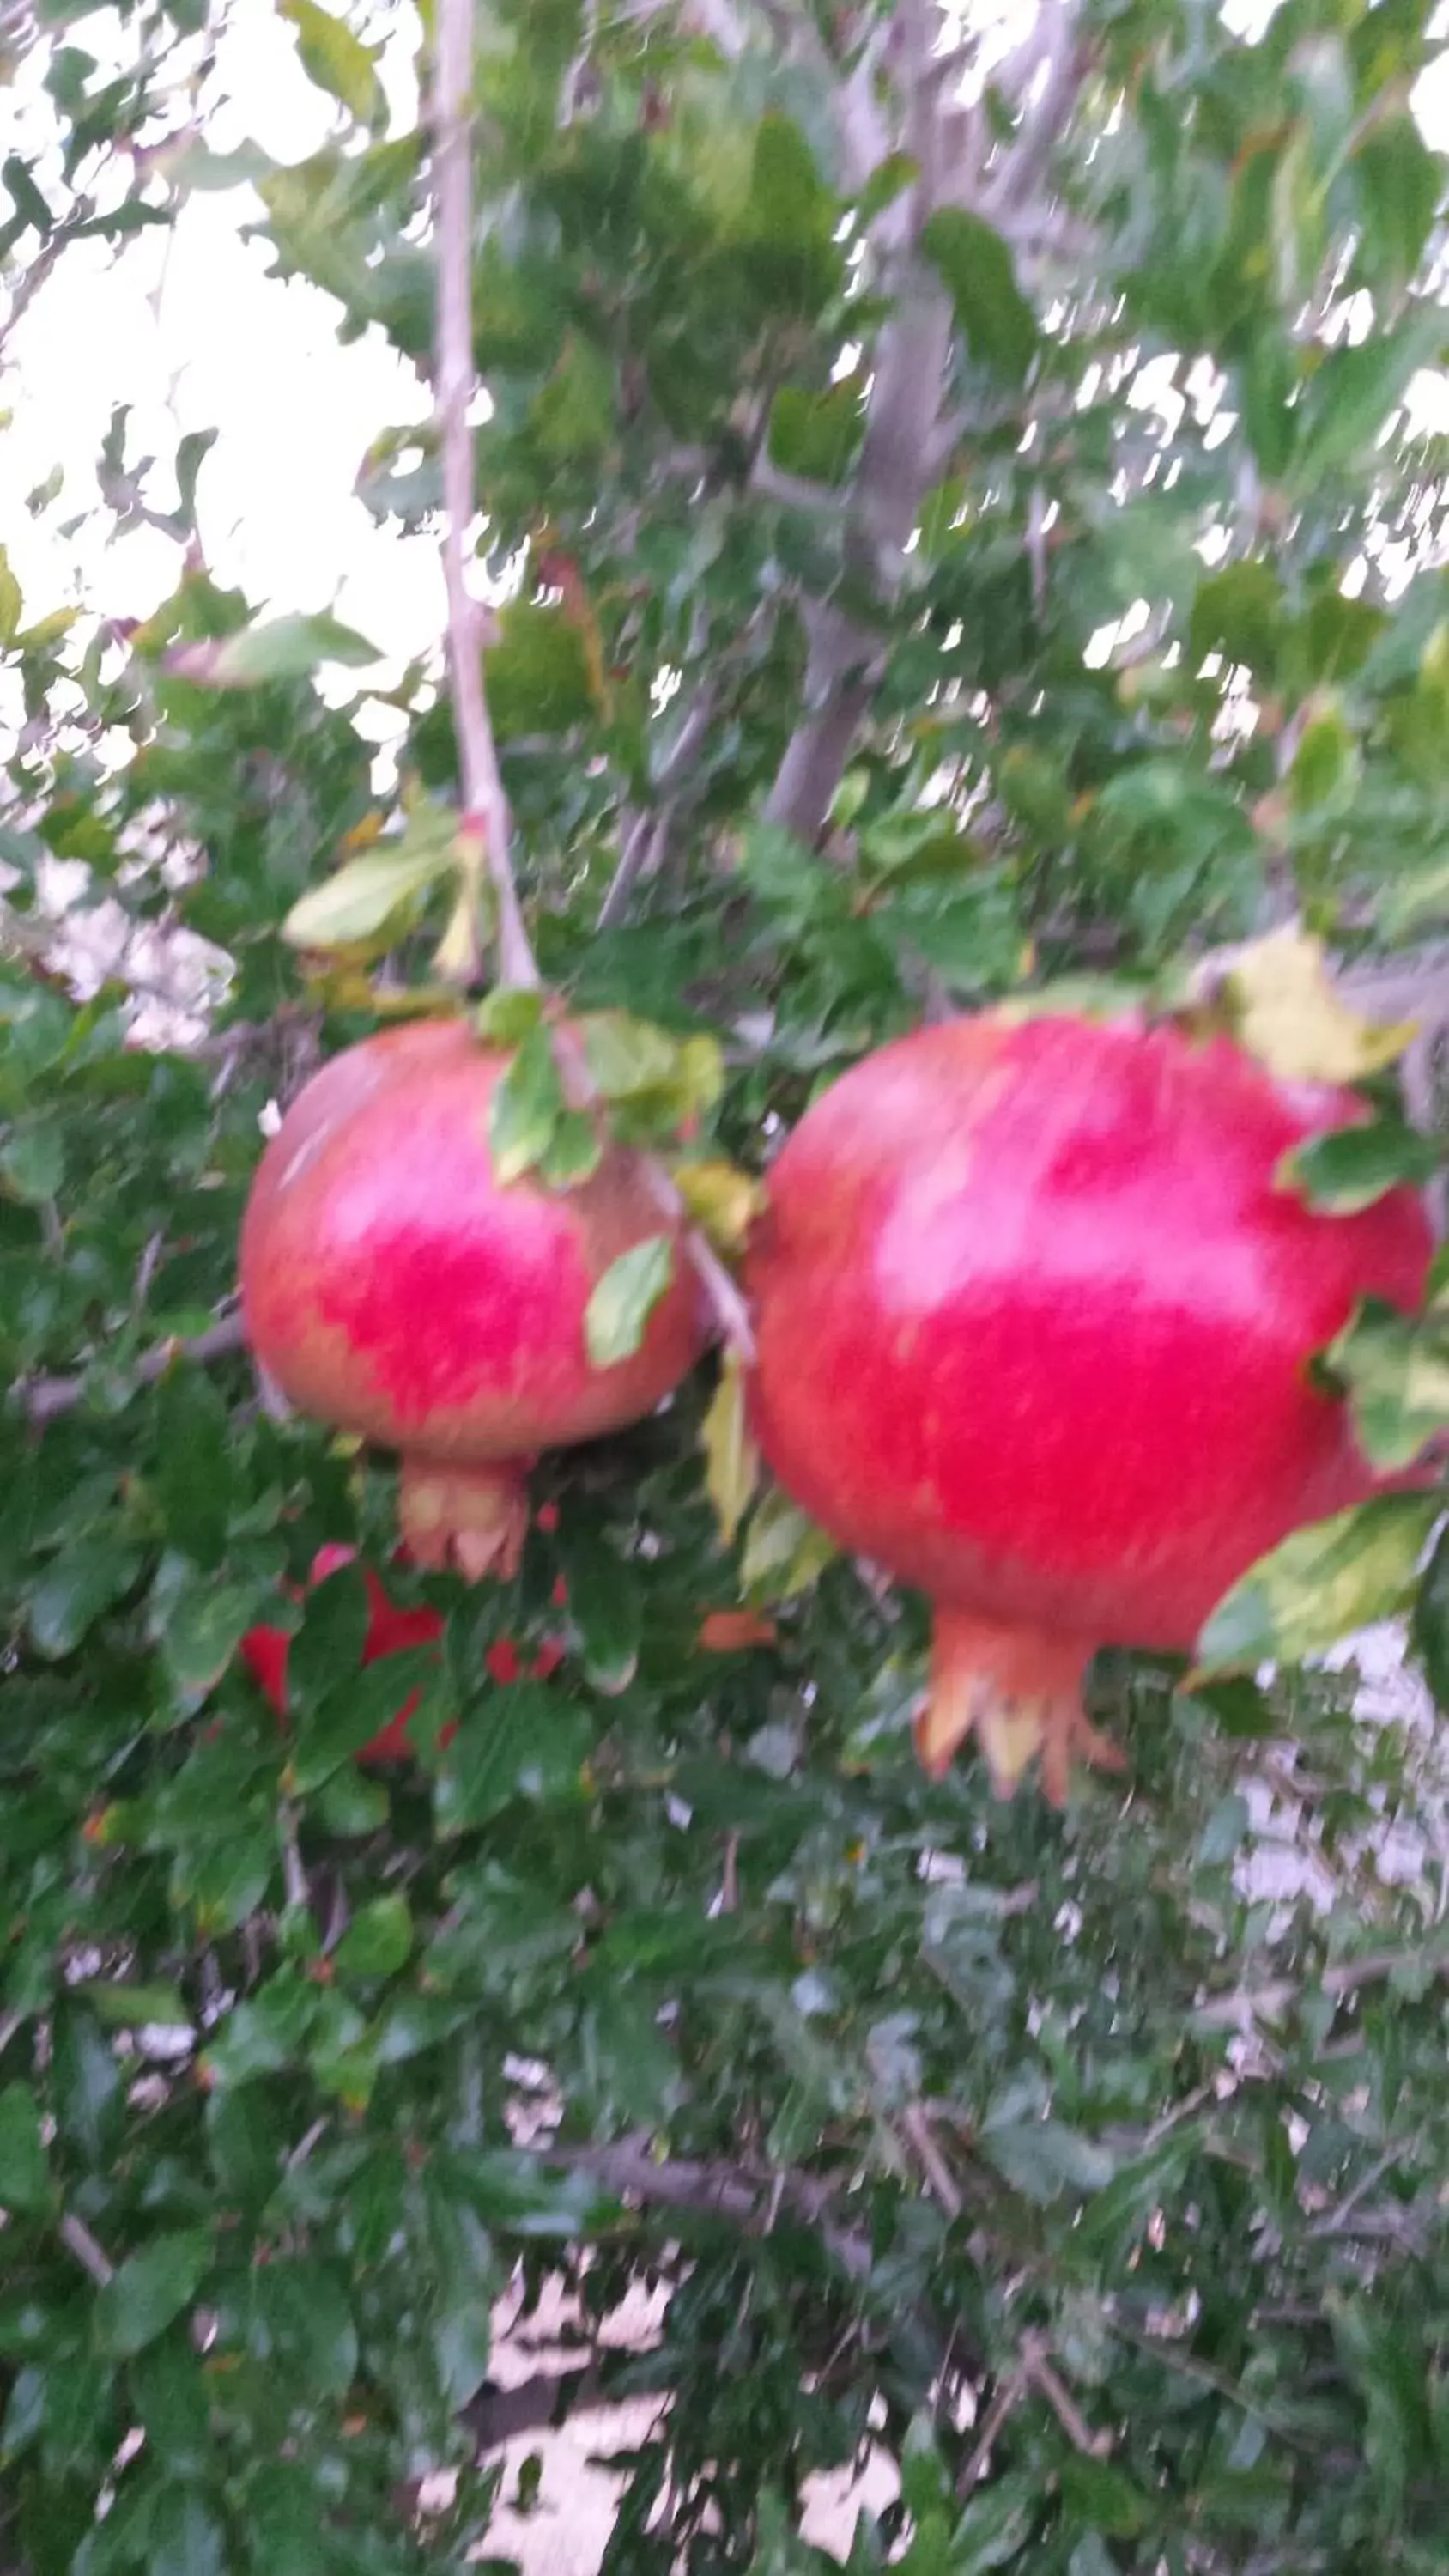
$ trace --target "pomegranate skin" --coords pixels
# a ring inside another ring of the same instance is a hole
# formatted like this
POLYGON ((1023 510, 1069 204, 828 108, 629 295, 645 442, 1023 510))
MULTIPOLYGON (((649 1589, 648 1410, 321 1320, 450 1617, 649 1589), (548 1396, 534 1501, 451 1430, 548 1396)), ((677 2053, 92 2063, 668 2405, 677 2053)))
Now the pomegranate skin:
POLYGON ((1420 1302, 1433 1241, 1421 1200, 1400 1189, 1355 1216, 1320 1215, 1274 1181, 1283 1157, 1309 1135, 1365 1115, 1354 1093, 1279 1081, 1225 1037, 1202 1041, 1175 1026, 986 1014, 923 1030, 870 1056, 814 1104, 775 1162, 747 1266, 759 1355, 751 1395, 754 1430, 774 1475, 838 1541, 927 1592, 938 1607, 931 1702, 917 1737, 924 1761, 938 1769, 974 1724, 1004 1788, 1039 1748, 1049 1792, 1061 1795, 1071 1746, 1102 1757, 1067 1681, 1107 1642, 1186 1652, 1222 1593, 1290 1529, 1347 1507, 1376 1489, 1344 1406, 1315 1385, 1307 1364, 1369 1292, 1410 1310, 1420 1302))
POLYGON ((665 1230, 640 1157, 611 1148, 587 1183, 553 1192, 532 1173, 505 1188, 494 1180, 488 1137, 491 1096, 510 1059, 452 1021, 410 1024, 368 1039, 330 1061, 295 1100, 259 1166, 243 1221, 240 1262, 243 1321, 252 1350, 301 1410, 402 1452, 401 1516, 404 1539, 420 1563, 454 1563, 470 1576, 515 1565, 527 1521, 523 1479, 534 1452, 590 1439, 644 1416, 683 1378, 704 1345, 699 1292, 682 1248, 636 1354, 605 1370, 591 1367, 583 1334, 591 1289, 616 1257, 665 1230))

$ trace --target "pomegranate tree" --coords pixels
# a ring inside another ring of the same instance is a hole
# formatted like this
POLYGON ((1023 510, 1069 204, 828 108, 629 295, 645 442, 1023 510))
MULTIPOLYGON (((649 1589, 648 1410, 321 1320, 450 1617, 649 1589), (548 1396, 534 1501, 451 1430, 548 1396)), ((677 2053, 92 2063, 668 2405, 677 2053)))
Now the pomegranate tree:
POLYGON ((1009 1790, 1038 1750, 1048 1794, 1063 1797, 1071 1751, 1112 1764, 1120 1758, 1087 1723, 1079 1697, 1085 1664, 1104 1643, 1186 1652, 1223 1592, 1294 1527, 1354 1504, 1375 1486, 1345 1409, 1309 1368, 1365 1293, 1416 1307, 1432 1247, 1423 1204, 1400 1188, 1353 1216, 1316 1214, 1285 1183, 1284 1158, 1312 1134, 1364 1116, 1357 1093, 1280 1081, 1226 1037, 1199 1038, 1174 1025, 990 1014, 925 1029, 868 1057, 814 1104, 775 1162, 749 1262, 759 1352, 751 1405, 762 1452, 780 1481, 839 1542, 927 1592, 935 1608, 930 1691, 916 1734, 922 1762, 939 1771, 974 1727, 999 1788, 1009 1790))
POLYGON ((400 1526, 413 1558, 433 1568, 450 1563, 470 1578, 515 1570, 527 1524, 526 1473, 536 1452, 597 1437, 646 1415, 682 1378, 703 1346, 696 1282, 676 1240, 671 1280, 651 1310, 637 1350, 607 1368, 590 1364, 584 1319, 594 1285, 622 1254, 676 1228, 660 1211, 641 1156, 610 1145, 589 1178, 566 1189, 547 1186, 534 1171, 501 1187, 489 1151, 489 1103, 511 1057, 451 1021, 412 1024, 369 1038, 330 1061, 297 1096, 263 1157, 249 1199, 240 1242, 244 1327, 256 1355, 300 1409, 401 1452, 400 1526))

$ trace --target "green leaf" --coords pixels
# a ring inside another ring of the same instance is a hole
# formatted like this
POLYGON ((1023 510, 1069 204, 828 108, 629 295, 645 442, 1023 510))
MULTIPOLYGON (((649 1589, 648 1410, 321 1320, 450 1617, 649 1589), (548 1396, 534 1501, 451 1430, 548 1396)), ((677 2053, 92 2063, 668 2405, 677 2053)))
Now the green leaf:
POLYGON ((55 1558, 29 1594, 30 1636, 37 1652, 52 1661, 69 1655, 77 1648, 97 1619, 133 1587, 143 1563, 137 1550, 118 1539, 99 1535, 74 1539, 55 1558))
POLYGON ((623 1010, 585 1014, 580 1023, 587 1066, 594 1087, 606 1101, 619 1101, 672 1084, 678 1067, 679 1045, 667 1032, 623 1010))
POLYGON ((386 104, 375 68, 377 50, 366 46, 343 20, 322 9, 314 0, 277 0, 281 16, 297 30, 299 56, 310 80, 344 105, 359 122, 370 125, 381 119, 386 104))
POLYGON ((445 1756, 435 1784, 435 1814, 438 1833, 448 1836, 487 1822, 518 1796, 544 1801, 576 1794, 591 1732, 586 1714, 550 1685, 522 1680, 492 1693, 486 1706, 469 1714, 445 1756))
POLYGON ((1351 801, 1361 773, 1361 760, 1356 739, 1340 705, 1335 702, 1317 704, 1303 725, 1286 781, 1289 798, 1296 812, 1321 816, 1339 811, 1351 801))
POLYGON ((1194 1857, 1201 1868, 1223 1867, 1235 1861, 1249 1829, 1250 1813, 1246 1800, 1239 1792, 1230 1792, 1216 1802, 1198 1840, 1194 1857))
POLYGON ((1264 1661, 1296 1662, 1328 1648, 1341 1638, 1402 1610, 1411 1594, 1416 1566, 1442 1506, 1434 1495, 1385 1495, 1293 1534, 1242 1577, 1213 1612, 1199 1637, 1197 1673, 1205 1676, 1253 1667, 1264 1661))
POLYGON ((331 2514, 324 2495, 318 2492, 305 2470, 287 2463, 268 2461, 258 2467, 245 2490, 245 2522, 251 2549, 250 2565, 256 2576, 316 2576, 327 2564, 331 2514))
POLYGON ((1095 2533, 1090 2533, 1077 2544, 1067 2565, 1066 2576, 1120 2576, 1119 2564, 1095 2533))
POLYGON ((97 1979, 79 1981, 73 1991, 90 2006, 98 2021, 107 2027, 134 2029, 145 2026, 188 2028, 193 2017, 174 1983, 166 1982, 134 1983, 97 1979))
POLYGON ((996 2122, 988 2118, 980 2133, 980 2150, 1013 2187, 1036 2205, 1046 2207, 1067 2192, 1082 2197, 1103 2189, 1112 2179, 1117 2163, 1112 2153, 1056 2119, 996 2122))
POLYGON ((457 842, 450 826, 445 833, 411 831, 396 843, 380 845, 346 862, 333 876, 301 897, 286 917, 282 931, 289 944, 300 949, 323 951, 376 942, 389 943, 418 901, 435 883, 457 871, 457 842))
POLYGON ((23 2213, 38 2211, 48 2206, 51 2191, 37 2105, 29 2085, 15 2081, 0 2090, 0 2208, 23 2213))
POLYGON ((540 1162, 549 1149, 566 1104, 548 1027, 538 1024, 520 1043, 510 1065, 494 1087, 489 1109, 488 1139, 498 1186, 507 1187, 540 1162))
POLYGON ((412 1918, 406 1899, 400 1894, 387 1894, 372 1900, 357 1912, 330 1957, 337 1976, 368 1979, 389 1977, 402 1967, 411 1953, 413 1938, 412 1918))
POLYGON ((1383 1300, 1363 1299, 1349 1322, 1319 1356, 1322 1366, 1347 1390, 1357 1439, 1370 1464, 1387 1474, 1410 1466, 1429 1442, 1449 1426, 1449 1324, 1416 1323, 1383 1300))
POLYGON ((617 1257, 595 1283, 585 1314, 585 1339, 590 1365, 598 1370, 612 1367, 633 1356, 641 1348, 651 1313, 670 1287, 674 1274, 674 1245, 671 1236, 661 1234, 647 1238, 617 1257))
POLYGON ((1411 1621, 1411 1642, 1437 1706, 1442 1710, 1449 1708, 1449 1530, 1438 1538, 1417 1589, 1411 1621))
POLYGON ((940 2576, 986 2576, 1019 2558, 1036 2528, 1040 2506, 1030 2482, 1017 2474, 995 2479, 985 2492, 969 2501, 953 2533, 940 2576))
POLYGON ((942 207, 930 216, 922 231, 919 248, 938 270, 950 292, 971 358, 1014 385, 1024 379, 1037 347, 1036 317, 1017 284, 1012 254, 1006 242, 983 219, 960 208, 942 207))
POLYGON ((0 649, 8 648, 12 644, 19 629, 23 613, 23 596, 20 584, 11 567, 6 549, 0 545, 0 649))
POLYGON ((1275 1177, 1276 1186, 1298 1192, 1311 1206, 1339 1214, 1357 1213, 1401 1186, 1418 1187, 1432 1179, 1442 1159, 1437 1142, 1395 1118, 1379 1117, 1363 1123, 1339 1128, 1312 1138, 1282 1159, 1275 1177))
POLYGON ((62 1133, 58 1123, 35 1121, 13 1131, 0 1153, 0 1176, 14 1196, 29 1204, 42 1205, 53 1202, 61 1190, 65 1172, 65 1147, 62 1133))
POLYGON ((637 1668, 642 1617, 637 1574, 594 1529, 580 1526, 572 1514, 565 1514, 558 1551, 566 1580, 569 1616, 578 1636, 581 1659, 587 1678, 600 1690, 612 1696, 628 1688, 637 1668))
POLYGON ((787 473, 827 485, 840 483, 848 473, 862 434, 863 414, 861 386, 850 378, 822 393, 794 386, 780 387, 771 406, 768 435, 768 452, 771 462, 787 473))
POLYGON ((474 1026, 479 1039, 487 1044, 511 1049, 517 1046, 536 1029, 543 1014, 544 995, 539 987, 498 986, 487 995, 474 1013, 474 1026))
POLYGON ((751 1517, 741 1562, 741 1582, 746 1591, 763 1600, 782 1603, 810 1589, 838 1553, 835 1542, 776 1485, 765 1491, 751 1517))
POLYGON ((381 658, 376 648, 351 629, 326 613, 314 616, 290 615, 247 628, 229 636, 178 645, 167 654, 164 667, 174 676, 212 688, 246 688, 273 682, 308 678, 326 663, 357 667, 374 664, 381 658))
POLYGON ((260 1606, 255 1586, 228 1582, 194 1583, 180 1594, 168 1611, 162 1639, 162 1654, 172 1686, 185 1712, 192 1712, 218 1684, 232 1665, 243 1636, 257 1618, 260 1606))
POLYGON ((1189 650, 1194 664, 1216 651, 1262 676, 1272 676, 1281 647, 1284 619, 1284 598, 1280 574, 1268 563, 1256 559, 1237 562, 1201 580, 1192 607, 1189 628, 1189 650))
POLYGON ((587 1112, 566 1108, 561 1112, 539 1167, 542 1177, 550 1188, 565 1190, 578 1186, 593 1176, 603 1159, 604 1146, 594 1119, 587 1112))
POLYGON ((128 2375, 131 2397, 154 2454, 165 2461, 181 2478, 204 2479, 212 2452, 211 2410, 203 2362, 184 2330, 178 2329, 155 2340, 134 2360, 128 2375))
POLYGON ((1061 2462, 1060 2479, 1063 2509, 1068 2523, 1086 2524, 1090 2530, 1129 2539, 1146 2529, 1154 2518, 1153 2506, 1129 2476, 1108 2459, 1097 2459, 1080 2452, 1072 2452, 1061 2462))
POLYGON ((95 2332, 101 2351, 114 2360, 129 2358, 157 2339, 193 2300, 211 2265, 210 2239, 202 2229, 191 2229, 160 2236, 124 2261, 98 2295, 95 2307, 95 2332))
MULTIPOLYGON (((447 1686, 437 1647, 422 1645, 382 1657, 361 1671, 341 1666, 321 1695, 309 1695, 300 1710, 285 1772, 288 1785, 297 1795, 311 1795, 397 1717, 414 1694, 443 1694, 447 1686)), ((296 1647, 289 1656, 289 1685, 296 1647)), ((414 1711, 423 1733, 423 1712, 414 1711)))
POLYGON ((1324 355, 1310 384, 1292 474, 1294 490, 1311 493, 1324 477, 1353 465, 1374 442, 1387 416, 1399 404, 1411 378, 1420 368, 1438 365, 1447 335, 1445 319, 1437 305, 1417 307, 1395 332, 1374 332, 1357 346, 1341 345, 1324 355))
POLYGON ((201 1369, 182 1365, 173 1368, 161 1382, 157 1397, 158 1452, 154 1487, 168 1544, 204 1570, 215 1569, 225 1552, 235 1434, 224 1397, 201 1369))

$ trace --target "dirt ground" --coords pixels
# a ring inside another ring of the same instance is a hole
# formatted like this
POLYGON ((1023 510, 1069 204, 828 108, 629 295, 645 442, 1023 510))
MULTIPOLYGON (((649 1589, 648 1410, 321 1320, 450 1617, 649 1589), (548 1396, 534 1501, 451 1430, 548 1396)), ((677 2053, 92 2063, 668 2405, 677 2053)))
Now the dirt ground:
MULTIPOLYGON (((515 2497, 522 2465, 535 2453, 543 2459, 542 2481, 530 2510, 523 2514, 509 2507, 496 2513, 485 2547, 485 2557, 516 2561, 525 2576, 595 2576, 612 2527, 617 2481, 608 2471, 603 2455, 631 2449, 647 2436, 656 2411, 651 2400, 619 2407, 576 2411, 560 2432, 526 2433, 510 2441, 501 2455, 506 2465, 504 2497, 515 2497)), ((882 2456, 872 2459, 858 2483, 842 2476, 814 2481, 805 2528, 806 2537, 844 2560, 859 2511, 880 2512, 897 2491, 893 2465, 882 2456)), ((538 2372, 577 2365, 578 2353, 547 2338, 565 2322, 565 2301, 548 2302, 524 2332, 515 2330, 511 2304, 505 2300, 495 2316, 497 2338, 491 2376, 501 2388, 512 2388, 538 2372)), ((644 2345, 652 2338, 657 2312, 643 2296, 628 2303, 609 2322, 606 2339, 617 2346, 644 2345)))

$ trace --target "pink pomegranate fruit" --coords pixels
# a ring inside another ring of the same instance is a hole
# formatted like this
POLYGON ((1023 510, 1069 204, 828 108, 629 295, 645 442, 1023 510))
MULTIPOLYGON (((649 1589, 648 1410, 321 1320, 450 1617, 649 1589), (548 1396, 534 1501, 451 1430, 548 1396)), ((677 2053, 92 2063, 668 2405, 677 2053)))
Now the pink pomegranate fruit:
MULTIPOLYGON (((395 1603, 372 1567, 362 1568, 368 1603, 368 1620, 360 1660, 362 1669, 411 1648, 436 1644, 444 1634, 444 1621, 427 1605, 410 1610, 395 1603)), ((268 1623, 249 1628, 240 1641, 240 1658, 281 1721, 289 1716, 288 1677, 290 1634, 282 1627, 268 1623)), ((565 1657, 561 1639, 547 1638, 539 1644, 530 1667, 525 1665, 514 1637, 505 1634, 492 1642, 484 1658, 489 1677, 500 1686, 512 1684, 529 1672, 540 1681, 551 1677, 565 1657)), ((411 1753, 410 1723, 422 1694, 416 1690, 406 1697, 390 1720, 362 1747, 355 1758, 364 1766, 403 1760, 411 1753)), ((355 1550, 341 1543, 328 1543, 318 1550, 309 1571, 308 1589, 355 1561, 355 1550)), ((451 1721, 440 1731, 439 1742, 445 1746, 458 1731, 451 1721)))
POLYGON ((400 1523, 406 1547, 425 1566, 453 1565, 470 1578, 516 1569, 527 1524, 526 1474, 537 1452, 589 1440, 642 1417, 679 1383, 703 1347, 703 1319, 694 1276, 678 1244, 671 1283, 650 1314, 638 1351, 607 1368, 590 1364, 584 1317, 594 1285, 620 1255, 671 1227, 653 1198, 641 1157, 610 1147, 590 1179, 566 1191, 548 1188, 534 1171, 505 1187, 495 1180, 489 1144, 489 1105, 510 1058, 453 1021, 411 1024, 368 1039, 328 1062, 294 1101, 258 1168, 243 1222, 240 1267, 244 1325, 252 1350, 301 1410, 401 1452, 400 1523))
POLYGON ((938 1773, 973 1728, 1003 1792, 1039 1752, 1047 1794, 1062 1800, 1071 1754, 1119 1763, 1080 1708, 1082 1672, 1099 1645, 1187 1651, 1223 1592, 1291 1529, 1349 1506, 1375 1490, 1344 1405, 1318 1384, 1308 1365, 1366 1292, 1416 1308, 1433 1246, 1423 1204, 1402 1188, 1350 1217, 1313 1212, 1280 1181, 1283 1158, 1310 1135, 1364 1116, 1357 1094, 1278 1080, 1227 1038, 1197 1039, 1176 1025, 986 1014, 923 1030, 870 1056, 815 1102, 775 1162, 748 1263, 758 1351, 751 1401, 758 1442, 776 1477, 837 1541, 929 1594, 935 1611, 930 1691, 916 1730, 921 1761, 938 1773))

